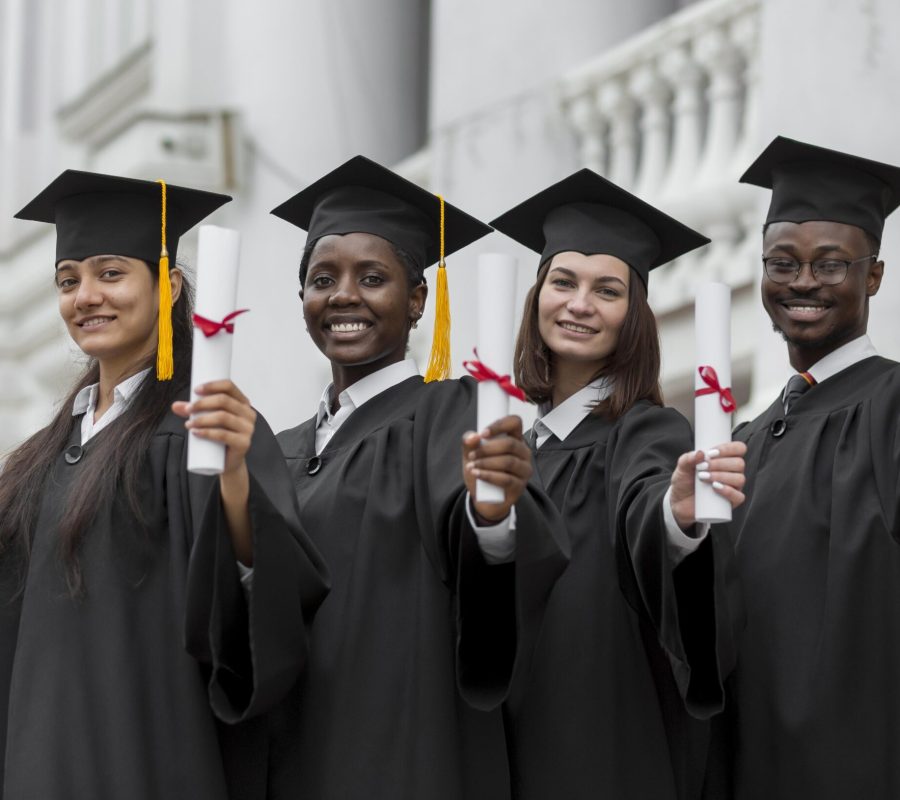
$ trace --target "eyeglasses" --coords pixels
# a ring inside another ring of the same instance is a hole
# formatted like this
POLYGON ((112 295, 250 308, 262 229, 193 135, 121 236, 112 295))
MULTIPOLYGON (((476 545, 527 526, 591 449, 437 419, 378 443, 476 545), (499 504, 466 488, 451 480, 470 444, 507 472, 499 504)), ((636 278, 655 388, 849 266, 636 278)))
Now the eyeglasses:
POLYGON ((819 259, 812 261, 799 261, 793 258, 780 256, 762 258, 766 276, 775 283, 786 284, 793 282, 797 279, 804 264, 809 264, 814 277, 823 285, 836 285, 841 283, 845 280, 849 267, 854 264, 876 258, 878 254, 871 254, 851 261, 834 259, 819 259))

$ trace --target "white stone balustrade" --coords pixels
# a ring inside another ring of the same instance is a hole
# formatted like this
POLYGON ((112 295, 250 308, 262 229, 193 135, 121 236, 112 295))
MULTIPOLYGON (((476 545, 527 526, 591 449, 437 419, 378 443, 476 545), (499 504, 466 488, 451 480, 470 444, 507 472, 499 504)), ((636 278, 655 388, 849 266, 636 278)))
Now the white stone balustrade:
POLYGON ((579 144, 580 162, 706 233, 714 240, 713 246, 679 260, 654 274, 650 299, 658 315, 673 311, 692 301, 694 285, 702 280, 724 280, 737 289, 752 281, 757 273, 756 249, 744 246, 748 235, 755 241, 759 229, 753 222, 759 196, 736 181, 760 147, 757 124, 757 70, 760 0, 708 0, 689 6, 562 78, 562 94, 565 113, 579 144))

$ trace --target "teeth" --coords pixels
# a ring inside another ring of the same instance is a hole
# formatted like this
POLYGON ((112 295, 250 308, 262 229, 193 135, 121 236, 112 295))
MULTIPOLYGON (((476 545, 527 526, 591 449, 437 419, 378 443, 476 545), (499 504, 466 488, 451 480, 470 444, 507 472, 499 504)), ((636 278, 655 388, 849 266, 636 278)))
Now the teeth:
POLYGON ((94 327, 107 322, 111 321, 112 318, 106 317, 102 317, 100 318, 93 318, 82 323, 81 326, 83 328, 89 328, 94 327))
POLYGON ((369 323, 359 322, 352 323, 332 323, 330 327, 333 332, 356 332, 361 331, 369 327, 369 323))
POLYGON ((795 311, 799 311, 805 313, 811 313, 823 310, 823 306, 803 306, 791 305, 787 307, 795 311))
POLYGON ((561 322, 560 325, 565 329, 580 333, 586 333, 590 334, 595 332, 593 329, 586 327, 567 322, 561 322))

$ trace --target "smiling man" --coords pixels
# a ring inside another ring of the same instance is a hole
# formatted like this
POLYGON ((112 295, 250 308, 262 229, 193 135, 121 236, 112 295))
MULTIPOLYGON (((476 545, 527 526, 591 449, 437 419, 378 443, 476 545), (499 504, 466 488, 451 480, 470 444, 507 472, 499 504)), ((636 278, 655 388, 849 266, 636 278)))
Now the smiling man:
POLYGON ((869 303, 880 287, 885 266, 878 252, 885 218, 900 204, 900 168, 779 137, 773 141, 741 179, 773 191, 763 237, 761 298, 775 328, 784 337, 795 374, 767 411, 735 433, 749 445, 746 469, 749 501, 735 512, 732 531, 747 610, 747 626, 719 729, 707 782, 708 798, 896 798, 900 793, 897 734, 900 729, 900 695, 895 689, 900 671, 900 425, 900 365, 879 356, 866 334, 869 303))

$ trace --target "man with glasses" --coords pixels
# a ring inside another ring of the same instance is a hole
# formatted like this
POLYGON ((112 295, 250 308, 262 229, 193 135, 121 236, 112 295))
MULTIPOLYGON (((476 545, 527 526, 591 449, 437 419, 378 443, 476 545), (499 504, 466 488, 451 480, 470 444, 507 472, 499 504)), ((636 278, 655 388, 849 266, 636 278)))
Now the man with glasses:
POLYGON ((728 682, 728 703, 717 723, 705 792, 708 798, 817 798, 900 798, 900 373, 900 364, 879 356, 866 334, 869 300, 879 290, 885 266, 878 253, 885 219, 900 203, 900 168, 780 137, 772 142, 741 179, 773 191, 763 235, 761 290, 763 303, 776 330, 784 337, 795 374, 767 411, 735 433, 747 446, 748 502, 736 511, 730 528, 748 617, 736 668, 728 682))

